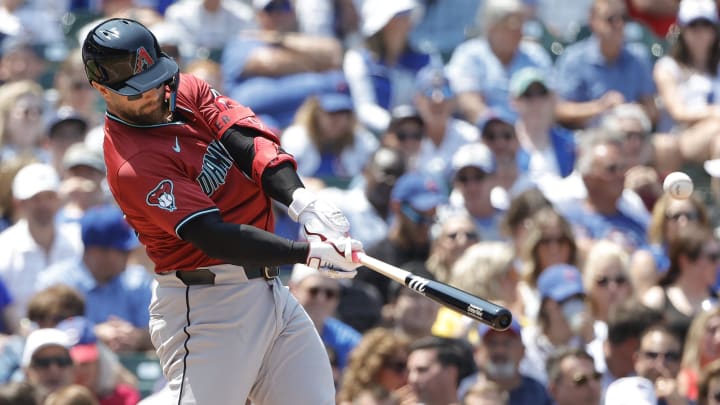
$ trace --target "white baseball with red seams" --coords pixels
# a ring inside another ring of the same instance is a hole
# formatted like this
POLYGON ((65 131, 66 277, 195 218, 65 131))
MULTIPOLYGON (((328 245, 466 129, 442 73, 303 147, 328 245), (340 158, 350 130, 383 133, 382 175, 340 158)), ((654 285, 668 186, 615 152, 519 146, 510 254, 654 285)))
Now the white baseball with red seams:
POLYGON ((664 191, 674 198, 679 199, 688 199, 694 190, 694 185, 692 180, 685 172, 673 172, 667 175, 663 183, 663 187, 664 191))

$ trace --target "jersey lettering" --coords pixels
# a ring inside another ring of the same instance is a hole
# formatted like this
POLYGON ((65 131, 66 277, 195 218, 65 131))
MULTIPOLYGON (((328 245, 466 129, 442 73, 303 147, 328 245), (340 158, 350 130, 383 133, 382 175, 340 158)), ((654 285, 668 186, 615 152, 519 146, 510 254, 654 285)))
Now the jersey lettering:
POLYGON ((208 146, 205 154, 203 158, 202 168, 200 173, 196 179, 201 187, 204 193, 209 196, 213 194, 221 185, 225 183, 228 171, 232 167, 233 161, 226 149, 217 141, 212 141, 208 146))
POLYGON ((173 192, 174 185, 172 181, 165 179, 160 182, 154 189, 147 194, 146 199, 146 203, 151 206, 156 206, 162 209, 172 212, 176 210, 175 199, 173 192))

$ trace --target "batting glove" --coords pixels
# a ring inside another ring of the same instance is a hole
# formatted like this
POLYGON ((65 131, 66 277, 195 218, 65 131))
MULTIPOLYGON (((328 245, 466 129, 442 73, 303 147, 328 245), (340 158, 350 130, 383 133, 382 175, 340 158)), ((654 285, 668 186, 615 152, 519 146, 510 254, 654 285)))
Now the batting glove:
POLYGON ((301 188, 294 191, 293 196, 293 200, 288 209, 288 213, 291 219, 301 224, 301 234, 308 241, 322 241, 330 239, 337 239, 349 236, 350 225, 344 214, 335 206, 325 201, 319 200, 315 194, 304 188, 301 188))
POLYGON ((363 252, 362 243, 349 237, 321 241, 311 241, 309 252, 306 263, 310 267, 314 268, 328 276, 334 278, 353 278, 357 273, 356 268, 361 266, 357 254, 363 252))

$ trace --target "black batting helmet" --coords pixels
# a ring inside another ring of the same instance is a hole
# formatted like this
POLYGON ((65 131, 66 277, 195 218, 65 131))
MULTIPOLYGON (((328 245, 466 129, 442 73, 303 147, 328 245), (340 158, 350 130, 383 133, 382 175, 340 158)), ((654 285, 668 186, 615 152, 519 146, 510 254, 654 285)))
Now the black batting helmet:
POLYGON ((173 93, 177 85, 179 68, 174 60, 162 52, 157 40, 150 30, 137 21, 121 18, 113 18, 100 23, 89 32, 82 46, 82 56, 86 73, 89 80, 100 84, 121 95, 130 96, 138 95, 165 83, 169 84, 173 93))

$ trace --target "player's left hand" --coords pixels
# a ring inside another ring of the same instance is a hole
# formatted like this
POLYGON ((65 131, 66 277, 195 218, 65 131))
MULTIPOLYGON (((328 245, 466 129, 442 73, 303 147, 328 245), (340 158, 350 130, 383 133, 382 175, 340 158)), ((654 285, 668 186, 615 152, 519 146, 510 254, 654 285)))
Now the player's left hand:
POLYGON ((357 273, 356 268, 361 266, 358 256, 359 253, 364 253, 362 243, 349 237, 343 237, 330 240, 316 241, 310 242, 309 251, 306 263, 308 266, 316 269, 331 278, 353 278, 357 273))
POLYGON ((293 195, 293 201, 288 210, 289 216, 294 220, 300 223, 302 236, 308 241, 320 241, 348 237, 350 228, 349 222, 343 213, 335 206, 325 201, 317 199, 315 194, 306 189, 297 189, 293 195))

